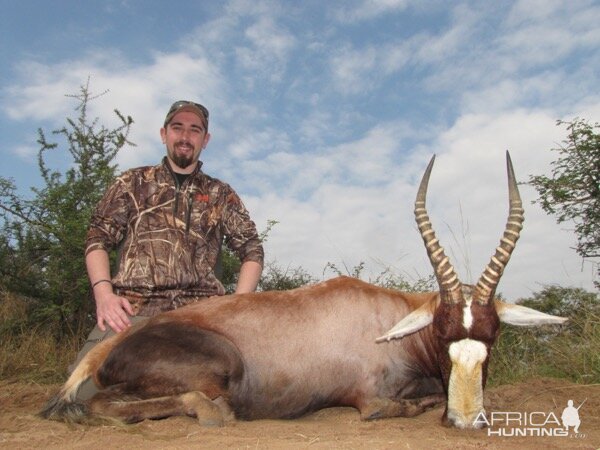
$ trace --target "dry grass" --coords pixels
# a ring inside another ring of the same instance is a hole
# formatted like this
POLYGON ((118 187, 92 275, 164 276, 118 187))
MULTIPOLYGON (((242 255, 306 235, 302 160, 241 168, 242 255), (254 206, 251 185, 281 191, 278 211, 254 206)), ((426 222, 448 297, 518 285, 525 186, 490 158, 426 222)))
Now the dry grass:
POLYGON ((69 342, 58 342, 50 333, 38 331, 34 329, 29 332, 24 332, 18 335, 2 336, 2 347, 0 351, 0 379, 14 379, 22 381, 31 381, 49 383, 62 381, 66 378, 68 365, 73 362, 78 347, 69 342))
POLYGON ((580 311, 579 315, 571 318, 568 324, 561 329, 554 326, 549 326, 538 328, 524 328, 505 326, 492 352, 490 367, 490 384, 497 385, 521 381, 531 377, 550 377, 567 379, 576 383, 589 384, 600 383, 600 315, 593 311, 580 311))
POLYGON ((52 332, 40 326, 31 326, 28 317, 31 305, 27 300, 5 292, 0 292, 0 379, 10 380, 31 381, 47 383, 63 381, 66 376, 67 367, 73 360, 79 345, 79 337, 57 340, 52 332))

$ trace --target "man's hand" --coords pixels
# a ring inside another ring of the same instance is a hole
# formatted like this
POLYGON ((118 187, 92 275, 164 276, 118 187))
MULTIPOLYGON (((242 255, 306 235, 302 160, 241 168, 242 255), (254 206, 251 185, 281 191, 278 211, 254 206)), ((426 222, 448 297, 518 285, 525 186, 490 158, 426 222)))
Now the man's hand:
POLYGON ((132 307, 127 299, 114 294, 110 274, 109 255, 104 249, 97 249, 90 252, 86 255, 86 264, 96 303, 97 324, 101 331, 106 331, 106 324, 117 333, 126 329, 131 326, 131 322, 128 317, 134 315, 132 307))
POLYGON ((123 331, 131 326, 131 322, 129 317, 134 315, 132 307, 128 300, 111 292, 107 292, 96 296, 96 303, 97 325, 102 331, 106 331, 106 325, 110 326, 116 333, 123 331))

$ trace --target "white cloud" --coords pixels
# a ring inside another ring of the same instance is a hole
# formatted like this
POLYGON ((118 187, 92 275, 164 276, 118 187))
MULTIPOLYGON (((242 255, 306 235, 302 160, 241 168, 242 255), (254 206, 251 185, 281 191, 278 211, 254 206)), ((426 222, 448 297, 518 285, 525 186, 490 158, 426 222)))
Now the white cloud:
POLYGON ((19 81, 5 90, 12 100, 6 109, 9 117, 15 120, 31 120, 47 122, 52 129, 65 121, 63 117, 74 117, 79 113, 74 111, 79 102, 65 94, 79 95, 76 87, 84 85, 90 79, 89 87, 93 96, 108 90, 104 95, 90 101, 87 114, 91 118, 99 117, 107 127, 120 125, 112 109, 117 109, 123 114, 133 116, 135 123, 130 138, 138 147, 127 148, 119 154, 117 161, 123 167, 146 164, 159 158, 162 153, 159 137, 159 131, 169 106, 176 99, 206 99, 207 104, 219 103, 214 94, 223 90, 222 79, 217 68, 204 59, 192 57, 183 53, 163 54, 157 53, 149 65, 130 66, 119 53, 106 52, 86 56, 79 60, 68 61, 50 65, 29 61, 24 62, 18 67, 19 81))
POLYGON ((336 9, 335 17, 338 21, 352 23, 375 18, 384 14, 403 10, 409 5, 409 1, 405 0, 360 0, 355 2, 346 2, 341 6, 336 9))
MULTIPOLYGON (((245 69, 257 73, 261 76, 276 82, 281 81, 282 77, 285 72, 290 52, 293 48, 295 44, 295 40, 293 36, 279 27, 269 18, 261 17, 246 29, 245 36, 249 44, 236 47, 236 52, 238 63, 245 69)), ((254 79, 252 76, 248 79, 254 79)))
POLYGON ((600 8, 591 5, 587 2, 543 2, 543 7, 536 2, 519 2, 513 8, 505 20, 500 17, 492 19, 489 11, 470 12, 463 14, 456 13, 469 10, 462 5, 457 6, 451 26, 441 34, 427 37, 416 36, 413 45, 417 47, 415 62, 432 65, 432 71, 424 80, 426 87, 434 92, 467 92, 471 100, 477 97, 481 90, 485 90, 481 98, 486 100, 490 98, 496 106, 505 107, 511 100, 514 106, 524 106, 537 103, 547 104, 561 102, 571 102, 582 94, 581 86, 590 86, 596 78, 590 71, 590 65, 572 65, 563 63, 575 53, 588 54, 590 62, 597 58, 600 41, 600 30, 596 25, 600 19, 600 8), (498 20, 498 29, 492 35, 489 28, 482 25, 492 20, 498 20), (488 97, 487 93, 494 92, 495 96, 488 97))
POLYGON ((354 94, 364 93, 372 88, 372 80, 369 75, 376 69, 377 51, 373 48, 352 48, 347 46, 336 51, 331 59, 330 64, 333 79, 332 82, 335 89, 343 93, 354 94))
POLYGON ((521 67, 525 68, 554 62, 566 57, 576 49, 581 50, 596 51, 600 42, 600 31, 597 24, 600 20, 600 7, 589 2, 585 1, 562 2, 556 1, 543 2, 543 5, 529 1, 522 1, 515 4, 507 17, 504 25, 505 29, 497 41, 499 49, 506 55, 510 55, 521 67))
MULTIPOLYGON (((276 196, 267 195, 252 205, 260 224, 269 219, 279 220, 267 245, 268 258, 276 260, 283 265, 301 266, 320 276, 327 261, 352 268, 362 261, 367 263, 367 271, 375 275, 388 266, 407 276, 428 275, 431 271, 422 242, 415 228, 412 210, 418 182, 430 153, 426 152, 402 163, 387 160, 385 155, 375 155, 373 159, 385 161, 387 175, 380 186, 355 185, 348 176, 351 172, 347 167, 340 167, 341 178, 324 175, 309 198, 297 199, 283 191, 276 196)), ((438 152, 428 195, 428 209, 437 234, 464 282, 476 282, 500 240, 507 219, 508 199, 504 152, 510 149, 518 180, 527 181, 528 175, 546 172, 553 155, 548 150, 564 138, 564 131, 555 125, 555 119, 548 113, 522 110, 500 115, 471 115, 461 118, 440 137, 430 152, 438 152)), ((511 300, 540 290, 542 284, 564 283, 591 289, 593 277, 590 268, 581 272, 581 261, 570 248, 574 243, 574 236, 530 202, 537 196, 528 186, 521 186, 526 219, 522 236, 498 289, 511 300)), ((354 155, 364 145, 348 143, 330 154, 328 161, 341 161, 341 155, 354 155)), ((298 161, 286 154, 278 168, 298 171, 298 161)), ((299 174, 289 176, 306 180, 306 171, 299 174)), ((333 167, 327 167, 322 173, 335 174, 333 167)))
MULTIPOLYGON (((504 150, 510 149, 519 181, 526 181, 529 174, 546 172, 554 155, 548 151, 564 138, 565 132, 555 125, 555 119, 578 116, 599 120, 600 97, 597 93, 597 65, 591 57, 585 65, 564 62, 580 53, 598 55, 597 7, 592 4, 556 2, 518 2, 507 17, 501 15, 502 8, 464 3, 440 11, 451 19, 418 27, 408 37, 387 33, 385 39, 352 39, 346 36, 368 21, 408 10, 408 1, 363 1, 338 11, 343 24, 308 22, 300 34, 294 27, 304 18, 297 5, 287 14, 284 3, 238 0, 226 4, 223 14, 174 39, 176 50, 149 53, 142 64, 117 51, 97 50, 49 65, 27 60, 18 67, 14 83, 3 89, 4 107, 12 122, 60 123, 73 112, 74 101, 63 96, 90 77, 93 92, 111 91, 91 104, 90 115, 100 117, 102 123, 114 123, 113 107, 136 119, 131 138, 139 147, 124 150, 118 159, 123 168, 157 162, 164 152, 157 133, 170 103, 181 98, 199 100, 210 108, 212 141, 203 155, 206 171, 231 183, 240 193, 260 229, 271 219, 279 220, 267 242, 267 258, 283 265, 301 266, 319 276, 327 262, 353 267, 364 260, 373 275, 390 266, 407 276, 432 273, 413 219, 413 202, 420 176, 431 154, 438 153, 427 202, 436 232, 464 281, 475 281, 497 246, 508 214, 504 150), (389 107, 396 88, 405 84, 416 90, 401 93, 408 106, 389 107), (439 117, 427 118, 423 106, 430 106, 439 117)), ((590 268, 581 273, 580 261, 571 249, 575 237, 531 203, 536 193, 522 186, 526 217, 524 232, 499 288, 510 299, 539 289, 539 283, 566 282, 591 288, 590 268)), ((327 18, 334 12, 324 4, 317 12, 327 18)), ((27 154, 30 150, 26 144, 15 151, 27 154)), ((424 7, 418 13, 428 17, 424 7)))
POLYGON ((466 56, 465 51, 466 47, 472 52, 477 46, 476 39, 472 39, 481 31, 482 26, 481 21, 484 15, 480 11, 465 4, 457 4, 452 12, 452 20, 449 27, 438 34, 431 36, 417 49, 416 60, 422 63, 434 63, 442 61, 448 61, 457 56, 461 60, 466 56))
POLYGON ((29 160, 30 161, 37 156, 39 149, 32 146, 18 146, 14 149, 14 153, 19 157, 25 160, 29 160))

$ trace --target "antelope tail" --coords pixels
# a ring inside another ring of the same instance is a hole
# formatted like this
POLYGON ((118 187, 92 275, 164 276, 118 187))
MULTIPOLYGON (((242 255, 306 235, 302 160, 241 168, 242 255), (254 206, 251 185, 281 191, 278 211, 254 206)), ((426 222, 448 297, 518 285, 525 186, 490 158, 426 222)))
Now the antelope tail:
POLYGON ((83 358, 76 367, 58 393, 57 393, 49 400, 38 414, 41 417, 46 419, 78 423, 83 421, 89 415, 86 402, 77 399, 77 394, 79 389, 84 382, 91 377, 95 377, 96 373, 103 363, 113 348, 129 334, 129 330, 117 334, 101 342, 91 349, 83 358))

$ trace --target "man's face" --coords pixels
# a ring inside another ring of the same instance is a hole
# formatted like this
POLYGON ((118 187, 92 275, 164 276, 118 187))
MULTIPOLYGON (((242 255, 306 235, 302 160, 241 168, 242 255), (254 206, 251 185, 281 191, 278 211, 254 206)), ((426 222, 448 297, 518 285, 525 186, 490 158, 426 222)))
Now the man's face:
POLYGON ((163 142, 167 148, 167 155, 173 165, 176 166, 172 168, 177 172, 180 170, 184 173, 189 173, 193 170, 201 152, 205 148, 208 143, 210 136, 205 127, 203 122, 195 113, 187 111, 182 111, 175 115, 165 128, 161 128, 161 137, 163 142))

